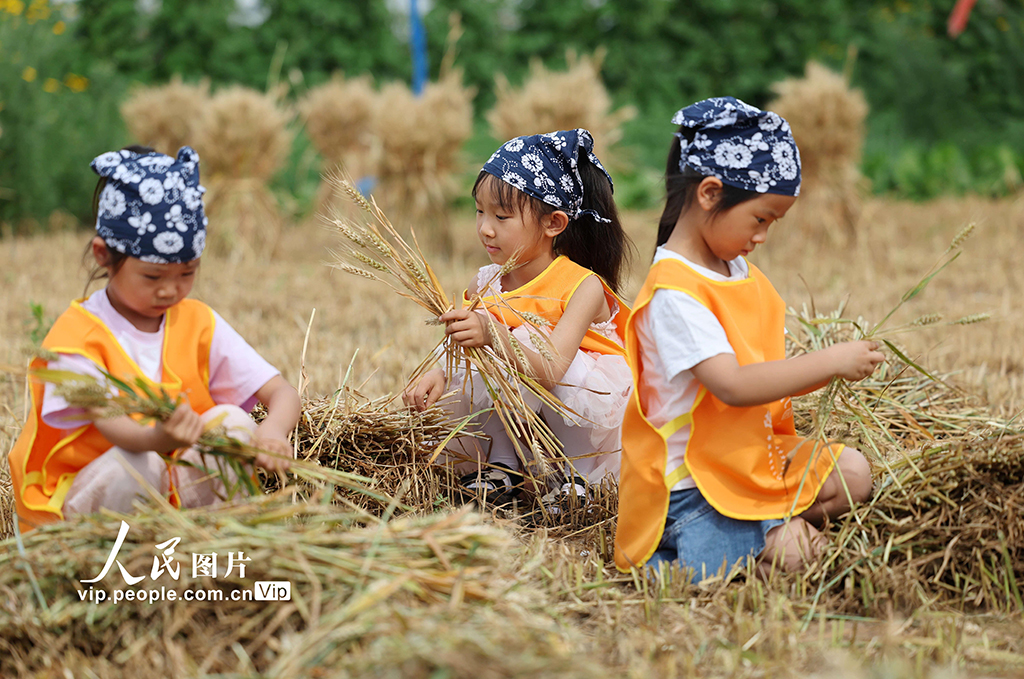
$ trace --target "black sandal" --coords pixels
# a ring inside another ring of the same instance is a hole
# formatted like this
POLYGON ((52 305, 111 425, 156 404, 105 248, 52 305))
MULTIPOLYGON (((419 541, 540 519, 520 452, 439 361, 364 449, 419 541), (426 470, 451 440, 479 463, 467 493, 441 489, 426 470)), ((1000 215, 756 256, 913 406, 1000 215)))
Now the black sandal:
POLYGON ((534 513, 539 520, 557 523, 573 508, 586 507, 590 505, 593 499, 589 484, 583 477, 574 473, 571 478, 559 486, 554 488, 539 499, 539 505, 534 513))
POLYGON ((478 472, 472 472, 461 477, 459 482, 464 494, 473 499, 479 499, 485 504, 500 506, 509 503, 521 494, 523 483, 523 475, 502 463, 494 463, 488 468, 483 469, 478 472))

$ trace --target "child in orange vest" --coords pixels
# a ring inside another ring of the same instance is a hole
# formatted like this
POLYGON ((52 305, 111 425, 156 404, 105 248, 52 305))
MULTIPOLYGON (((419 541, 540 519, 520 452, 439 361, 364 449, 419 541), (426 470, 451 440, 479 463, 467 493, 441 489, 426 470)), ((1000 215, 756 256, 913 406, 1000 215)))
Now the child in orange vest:
MULTIPOLYGON (((89 247, 97 265, 90 280, 106 276, 107 286, 76 302, 56 320, 42 347, 58 356, 48 367, 102 378, 102 371, 129 382, 139 377, 174 396, 183 395, 182 402, 166 422, 145 425, 128 416, 94 420, 85 410, 73 408, 53 392, 53 385, 32 384, 32 412, 9 458, 21 530, 106 508, 118 512, 130 512, 134 499, 147 493, 140 480, 183 508, 216 504, 226 488, 202 469, 166 463, 169 453, 200 467, 210 466, 193 447, 208 422, 215 419, 234 436, 280 456, 294 456, 287 437, 299 418, 298 393, 215 312, 204 304, 187 298, 198 271, 206 233, 197 154, 186 146, 173 158, 144 147, 131 147, 96 157, 90 166, 99 175, 96 234, 89 247), (246 414, 258 400, 267 406, 267 417, 258 427, 246 414)), ((270 470, 285 470, 290 464, 284 457, 260 455, 256 463, 270 470)), ((47 367, 46 361, 36 359, 34 368, 47 367)))
POLYGON ((787 360, 784 353, 784 303, 764 275, 744 258, 765 240, 770 226, 784 216, 800 191, 799 155, 787 121, 728 96, 699 102, 679 111, 672 122, 680 125, 668 159, 666 206, 660 222, 654 263, 626 326, 626 348, 635 386, 623 423, 623 451, 615 557, 621 571, 671 560, 693 569, 696 579, 750 556, 759 556, 762 568, 799 569, 820 551, 823 538, 815 527, 870 497, 870 467, 861 452, 836 444, 825 446, 795 435, 790 397, 819 389, 835 377, 857 380, 867 377, 884 358, 874 341, 849 342, 787 360))
MULTIPOLYGON (((618 220, 611 179, 594 153, 590 132, 578 129, 516 138, 501 146, 482 168, 473 190, 477 211, 477 233, 492 263, 482 268, 466 290, 466 300, 482 292, 484 302, 477 311, 453 310, 439 317, 453 341, 462 347, 510 346, 509 335, 516 338, 529 363, 526 367, 578 417, 564 416, 536 403, 573 466, 562 471, 565 479, 544 498, 548 511, 556 514, 561 502, 571 495, 586 497, 587 483, 618 475, 621 415, 632 386, 622 346, 623 325, 629 309, 617 296, 621 272, 630 244, 618 220), (518 314, 543 316, 555 358, 536 354, 529 333, 538 330, 518 314), (513 256, 518 266, 500 277, 501 267, 513 256), (492 314, 497 337, 488 332, 487 313, 492 314)), ((463 461, 464 487, 500 505, 518 494, 522 486, 521 462, 500 419, 492 412, 478 416, 478 425, 490 438, 486 451, 476 439, 459 439, 449 449, 463 461)), ((436 368, 405 392, 406 402, 420 409, 431 406, 446 390, 457 389, 459 394, 449 406, 458 417, 492 407, 479 376, 449 375, 436 368)))

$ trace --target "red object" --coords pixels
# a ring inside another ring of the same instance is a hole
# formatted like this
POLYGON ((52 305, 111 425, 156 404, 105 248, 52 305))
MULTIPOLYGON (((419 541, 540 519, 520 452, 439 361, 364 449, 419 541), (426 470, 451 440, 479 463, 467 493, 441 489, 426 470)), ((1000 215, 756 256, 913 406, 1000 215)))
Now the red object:
POLYGON ((957 0, 947 22, 947 29, 949 36, 955 38, 963 32, 967 24, 972 9, 977 0, 957 0))

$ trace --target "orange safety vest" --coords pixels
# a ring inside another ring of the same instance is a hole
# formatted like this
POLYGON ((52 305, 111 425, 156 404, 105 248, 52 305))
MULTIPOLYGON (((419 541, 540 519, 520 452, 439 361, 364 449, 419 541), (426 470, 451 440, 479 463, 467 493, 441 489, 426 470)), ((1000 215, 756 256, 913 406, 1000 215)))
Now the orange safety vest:
MULTIPOLYGON (((482 301, 486 308, 507 327, 514 329, 526 323, 519 313, 526 312, 539 315, 555 326, 560 319, 569 301, 579 286, 589 276, 597 274, 562 255, 553 260, 543 272, 525 285, 511 291, 503 292, 500 298, 493 295, 483 297, 482 301)), ((581 343, 581 349, 607 355, 625 355, 624 347, 589 328, 581 343)), ((605 281, 598 276, 604 288, 610 310, 618 303, 619 310, 614 319, 620 340, 624 341, 625 325, 630 309, 611 289, 605 281)))
MULTIPOLYGON (((43 349, 57 353, 83 356, 111 375, 128 382, 142 377, 151 388, 165 390, 172 398, 181 393, 187 394, 191 407, 200 415, 215 405, 209 390, 209 359, 215 320, 211 308, 197 300, 185 299, 167 310, 164 328, 162 382, 157 384, 145 377, 137 364, 129 358, 108 328, 94 315, 83 308, 78 299, 59 317, 43 342, 43 349)), ((45 384, 39 380, 31 383, 32 408, 27 422, 9 455, 9 461, 17 511, 22 531, 63 519, 62 509, 65 498, 77 472, 112 447, 92 423, 70 431, 50 427, 42 420, 41 413, 45 384)), ((47 367, 45 361, 36 358, 31 365, 35 369, 47 367)))
POLYGON ((729 407, 701 386, 691 410, 658 428, 647 419, 644 408, 649 399, 640 383, 641 359, 635 319, 659 288, 686 292, 710 310, 722 325, 740 365, 785 359, 784 303, 764 274, 750 263, 748 279, 722 282, 706 278, 681 261, 666 258, 653 265, 626 326, 626 350, 635 388, 626 410, 622 431, 622 465, 619 486, 619 514, 615 543, 615 563, 622 572, 643 565, 659 546, 667 516, 670 489, 689 474, 706 500, 721 514, 744 521, 778 518, 800 514, 813 503, 841 451, 842 444, 823 446, 795 434, 790 398, 751 407, 729 407), (667 439, 687 424, 692 425, 683 465, 678 469, 667 469, 667 439))

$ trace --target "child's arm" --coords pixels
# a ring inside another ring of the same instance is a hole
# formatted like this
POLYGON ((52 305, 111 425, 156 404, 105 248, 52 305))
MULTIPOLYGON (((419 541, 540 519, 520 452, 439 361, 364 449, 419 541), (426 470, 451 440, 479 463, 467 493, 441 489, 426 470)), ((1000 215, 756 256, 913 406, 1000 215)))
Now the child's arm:
MULTIPOLYGON (((590 325, 608 307, 603 286, 597 276, 588 276, 579 286, 567 304, 565 311, 548 337, 553 353, 552 358, 545 358, 532 347, 520 342, 529 365, 519 367, 537 375, 541 384, 549 389, 563 377, 575 356, 590 325)), ((486 318, 482 314, 462 309, 446 312, 439 319, 447 324, 446 331, 458 345, 465 347, 481 347, 500 343, 507 355, 514 356, 509 339, 511 332, 505 327, 497 323, 492 326, 497 330, 496 337, 491 336, 486 318)))
POLYGON ((297 391, 280 375, 276 375, 261 387, 254 396, 266 407, 267 415, 253 434, 251 445, 288 458, 288 459, 262 454, 257 456, 256 464, 270 471, 285 471, 290 467, 290 459, 295 457, 294 448, 288 440, 288 436, 298 422, 301 412, 301 403, 297 391))
POLYGON ((99 418, 94 421, 96 428, 110 443, 127 451, 138 453, 150 451, 161 453, 167 453, 177 449, 191 446, 199 440, 203 430, 203 425, 199 414, 194 411, 187 402, 181 402, 169 419, 151 426, 141 424, 127 416, 112 418, 99 418))
POLYGON ((720 400, 729 406, 742 407, 761 405, 786 397, 810 392, 825 385, 833 377, 841 377, 850 380, 864 379, 872 373, 877 365, 884 360, 884 355, 878 351, 878 343, 871 341, 857 341, 838 344, 793 358, 739 366, 734 354, 720 354, 705 360, 691 368, 695 378, 720 400))

